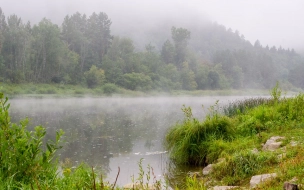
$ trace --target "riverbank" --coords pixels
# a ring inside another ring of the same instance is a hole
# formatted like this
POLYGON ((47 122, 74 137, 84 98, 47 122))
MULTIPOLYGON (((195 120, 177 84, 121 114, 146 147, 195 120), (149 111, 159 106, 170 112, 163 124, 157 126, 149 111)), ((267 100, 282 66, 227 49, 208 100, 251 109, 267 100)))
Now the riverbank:
POLYGON ((257 189, 282 189, 284 182, 288 181, 299 184, 303 184, 304 171, 301 169, 304 165, 304 142, 303 138, 304 134, 304 95, 300 94, 291 98, 287 98, 281 95, 281 91, 278 86, 271 91, 271 98, 256 98, 232 103, 225 107, 219 110, 216 104, 210 108, 210 112, 206 119, 201 121, 193 117, 191 112, 191 108, 184 107, 185 120, 177 124, 170 129, 166 137, 166 145, 170 153, 170 157, 178 164, 187 165, 196 165, 201 166, 201 170, 191 175, 195 178, 197 183, 203 184, 205 188, 210 188, 216 186, 236 186, 240 188, 248 189, 252 187, 252 177, 256 175, 267 174, 271 175, 275 173, 271 179, 254 187, 257 189), (272 149, 265 144, 272 140, 276 147, 272 149))
MULTIPOLYGON (((81 85, 54 84, 35 84, 31 83, 23 84, 10 84, 0 83, 0 92, 1 92, 10 98, 21 97, 100 97, 107 96, 135 97, 156 96, 235 96, 233 95, 242 96, 248 96, 252 95, 257 96, 262 96, 269 95, 269 89, 239 89, 207 90, 183 91, 182 90, 176 91, 133 91, 121 88, 113 84, 106 84, 102 86, 92 89, 86 87, 81 85)), ((286 94, 292 95, 296 94, 302 90, 300 89, 295 89, 292 91, 286 91, 286 94)))

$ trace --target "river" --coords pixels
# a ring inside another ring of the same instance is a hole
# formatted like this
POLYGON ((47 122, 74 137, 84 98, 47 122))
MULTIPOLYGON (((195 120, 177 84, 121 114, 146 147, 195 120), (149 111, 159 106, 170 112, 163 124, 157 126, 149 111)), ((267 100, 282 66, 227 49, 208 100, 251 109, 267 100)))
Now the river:
POLYGON ((18 98, 10 100, 11 107, 10 110, 12 121, 18 121, 22 118, 26 117, 30 118, 29 129, 33 129, 33 126, 42 125, 47 128, 46 139, 54 139, 55 131, 61 129, 65 131, 63 147, 59 152, 59 157, 62 162, 68 161, 72 167, 82 162, 86 162, 97 170, 102 170, 107 181, 114 182, 118 172, 118 167, 120 167, 120 173, 117 182, 119 186, 132 182, 132 175, 136 180, 139 169, 138 163, 143 157, 143 168, 146 172, 149 164, 153 169, 153 174, 151 178, 163 179, 164 175, 174 176, 188 169, 175 168, 173 172, 168 158, 168 154, 163 146, 164 137, 168 128, 178 122, 182 121, 184 117, 181 109, 183 105, 192 107, 194 117, 201 119, 208 113, 208 108, 213 105, 218 99, 220 106, 235 100, 246 99, 242 96, 213 96, 211 97, 156 97, 126 98, 120 97, 98 98, 18 98))

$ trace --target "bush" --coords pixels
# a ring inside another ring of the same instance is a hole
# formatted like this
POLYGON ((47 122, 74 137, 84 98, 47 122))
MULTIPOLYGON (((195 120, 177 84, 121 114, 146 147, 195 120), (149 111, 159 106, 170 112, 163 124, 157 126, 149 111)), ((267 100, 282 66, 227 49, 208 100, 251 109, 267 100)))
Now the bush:
POLYGON ((116 93, 120 90, 119 89, 116 85, 111 83, 108 83, 102 86, 102 88, 104 93, 107 94, 111 94, 116 93))
POLYGON ((89 88, 94 88, 99 85, 100 85, 104 82, 105 78, 104 71, 102 69, 98 69, 94 64, 90 69, 90 70, 85 72, 84 74, 86 81, 87 84, 89 88))

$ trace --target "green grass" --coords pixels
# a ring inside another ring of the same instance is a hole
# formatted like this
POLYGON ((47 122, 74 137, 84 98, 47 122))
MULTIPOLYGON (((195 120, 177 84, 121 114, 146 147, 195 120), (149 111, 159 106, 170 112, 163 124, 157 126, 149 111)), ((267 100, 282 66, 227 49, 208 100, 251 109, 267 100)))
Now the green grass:
POLYGON ((258 98, 234 102, 220 110, 214 108, 218 108, 217 103, 210 108, 210 112, 205 119, 201 121, 192 117, 191 108, 182 108, 185 115, 184 121, 170 128, 166 136, 165 145, 169 151, 171 159, 178 165, 196 165, 205 166, 208 164, 214 164, 214 172, 203 180, 215 181, 208 185, 232 185, 243 186, 248 188, 250 179, 253 175, 276 172, 280 176, 273 182, 266 183, 258 188, 265 189, 282 189, 283 182, 290 180, 294 177, 301 179, 304 177, 304 170, 302 171, 304 164, 304 142, 303 138, 304 134, 304 94, 300 94, 289 98, 281 97, 281 92, 277 85, 271 92, 271 98, 258 98), (286 152, 279 150, 273 152, 269 151, 263 151, 261 144, 265 143, 268 138, 279 135, 286 137, 282 145, 287 147, 286 152), (289 143, 293 140, 299 143, 296 147, 291 147, 289 143), (287 155, 283 159, 279 159, 279 155, 283 153, 287 155), (257 149, 259 153, 254 153, 252 149, 257 149))

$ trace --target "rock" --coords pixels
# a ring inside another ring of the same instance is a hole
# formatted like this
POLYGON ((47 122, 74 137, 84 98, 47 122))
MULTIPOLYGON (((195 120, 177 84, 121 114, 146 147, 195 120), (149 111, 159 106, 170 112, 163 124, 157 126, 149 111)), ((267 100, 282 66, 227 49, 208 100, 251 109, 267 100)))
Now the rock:
POLYGON ((299 144, 295 141, 291 141, 290 143, 291 147, 292 145, 293 147, 298 145, 299 144))
POLYGON ((294 183, 298 181, 298 178, 296 177, 294 177, 288 182, 293 183, 294 183))
POLYGON ((203 169, 203 175, 207 175, 211 173, 213 168, 213 164, 210 164, 204 168, 203 169))
POLYGON ((250 181, 250 188, 254 188, 255 187, 262 182, 268 180, 275 178, 277 175, 276 173, 272 173, 270 174, 265 174, 253 176, 252 177, 250 181))
POLYGON ((257 148, 254 148, 254 149, 250 151, 254 154, 258 154, 259 152, 257 148))
POLYGON ((214 189, 212 190, 222 190, 235 189, 240 187, 238 186, 216 186, 212 188, 214 189))
POLYGON ((197 177, 201 177, 201 172, 192 172, 190 171, 187 173, 189 177, 195 177, 193 176, 197 177))
POLYGON ((285 139, 285 137, 275 136, 273 137, 272 137, 266 141, 266 142, 263 146, 263 150, 266 150, 273 151, 277 149, 281 146, 282 142, 276 142, 279 140, 285 139))
POLYGON ((286 153, 283 153, 278 155, 278 159, 281 160, 284 158, 286 158, 287 154, 286 156, 286 153))
POLYGON ((287 182, 284 182, 283 189, 286 190, 299 190, 298 185, 296 184, 291 183, 287 182))
POLYGON ((220 163, 225 162, 225 158, 218 158, 217 161, 217 163, 220 163))

